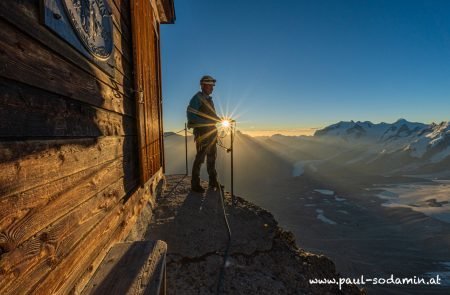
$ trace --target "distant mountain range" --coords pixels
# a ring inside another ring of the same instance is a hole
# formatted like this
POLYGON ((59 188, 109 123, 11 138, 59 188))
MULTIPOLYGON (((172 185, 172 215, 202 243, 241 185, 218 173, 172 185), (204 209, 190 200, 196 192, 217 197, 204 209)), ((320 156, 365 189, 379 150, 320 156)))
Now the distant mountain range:
MULTIPOLYGON (((315 132, 314 136, 292 136, 274 135, 270 137, 253 137, 237 132, 235 139, 235 157, 236 167, 246 166, 245 174, 242 170, 239 179, 246 184, 254 184, 263 179, 274 179, 273 175, 288 177, 291 171, 293 176, 300 175, 304 172, 319 173, 340 173, 344 171, 382 175, 411 175, 426 174, 450 177, 450 123, 446 122, 427 124, 411 122, 404 119, 400 119, 393 123, 383 123, 375 124, 368 121, 363 122, 343 121, 326 127, 315 132)), ((184 137, 168 132, 165 136, 166 171, 173 173, 181 173, 185 170, 184 154, 184 137)), ((222 171, 221 175, 227 177, 229 156, 226 152, 219 148, 218 169, 222 171)), ((188 157, 190 166, 195 155, 195 148, 192 137, 188 137, 188 157)))
POLYGON ((424 157, 429 158, 433 162, 439 162, 450 155, 450 126, 449 122, 442 122, 438 124, 433 123, 429 125, 421 123, 411 122, 404 119, 400 119, 391 124, 385 123, 374 124, 368 121, 362 122, 341 122, 329 126, 315 132, 314 136, 319 137, 329 137, 338 138, 344 141, 348 144, 372 144, 370 152, 387 153, 392 153, 400 151, 405 152, 415 158, 420 158, 424 157))
MULTIPOLYGON (((292 159, 308 160, 306 153, 312 154, 315 160, 326 160, 326 162, 361 170, 382 173, 421 173, 450 172, 450 123, 446 121, 436 124, 426 124, 408 121, 404 119, 400 119, 393 123, 381 123, 377 124, 367 121, 362 122, 342 121, 319 130, 311 137, 300 137, 294 138, 275 135, 266 141, 273 147, 275 143, 284 145, 291 150, 290 155, 292 159), (292 148, 297 150, 292 154, 292 148)), ((278 151, 284 147, 277 147, 278 151)))

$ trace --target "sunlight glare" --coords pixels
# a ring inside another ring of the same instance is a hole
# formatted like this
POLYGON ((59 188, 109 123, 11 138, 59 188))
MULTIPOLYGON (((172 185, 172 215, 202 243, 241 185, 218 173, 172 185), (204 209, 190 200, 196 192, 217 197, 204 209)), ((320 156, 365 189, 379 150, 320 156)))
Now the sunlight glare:
POLYGON ((226 128, 230 127, 230 121, 228 120, 224 120, 220 123, 223 125, 221 126, 226 128))

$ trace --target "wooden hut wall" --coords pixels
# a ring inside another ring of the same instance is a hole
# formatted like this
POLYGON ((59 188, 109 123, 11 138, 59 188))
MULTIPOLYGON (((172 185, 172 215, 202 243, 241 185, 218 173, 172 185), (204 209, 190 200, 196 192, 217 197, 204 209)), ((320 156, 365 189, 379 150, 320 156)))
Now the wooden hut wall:
MULTIPOLYGON (((0 126, 0 294, 53 294, 79 290, 114 242, 124 239, 145 203, 149 200, 162 173, 161 165, 152 166, 152 177, 145 187, 140 185, 137 115, 134 89, 131 8, 128 0, 110 0, 114 25, 114 78, 97 67, 76 50, 43 26, 40 20, 40 0, 25 0, 21 1, 0 1, 0 126)), ((160 91, 160 80, 156 79, 152 82, 156 92, 160 91)), ((156 132, 153 136, 162 136, 156 132)))

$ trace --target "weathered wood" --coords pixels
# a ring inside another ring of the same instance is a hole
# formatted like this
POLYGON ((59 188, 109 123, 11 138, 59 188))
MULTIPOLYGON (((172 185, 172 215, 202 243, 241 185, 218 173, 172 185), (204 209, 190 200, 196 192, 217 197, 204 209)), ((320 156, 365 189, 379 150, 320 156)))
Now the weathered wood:
MULTIPOLYGON (((131 71, 122 69, 123 63, 116 64, 115 79, 109 76, 86 59, 76 50, 39 23, 39 14, 38 9, 39 5, 37 0, 29 0, 27 1, 0 1, 0 16, 15 26, 24 33, 32 37, 51 49, 57 54, 62 54, 63 58, 68 60, 78 67, 82 69, 87 73, 97 78, 104 83, 114 88, 116 84, 123 85, 124 90, 123 94, 126 96, 130 95, 127 91, 132 87, 132 78, 131 71), (27 28, 33 28, 31 31, 27 28)), ((122 54, 117 51, 116 55, 122 54)), ((132 57, 125 57, 130 60, 132 57)))
POLYGON ((112 244, 123 239, 127 234, 136 221, 137 217, 150 196, 149 190, 145 188, 140 188, 129 197, 125 197, 123 205, 119 204, 88 234, 79 243, 84 247, 77 247, 49 273, 47 277, 40 282, 32 291, 36 294, 67 294, 75 285, 80 278, 84 270, 88 269, 90 264, 100 253, 102 249, 107 248, 109 249, 112 244))
POLYGON ((4 142, 0 143, 0 182, 0 195, 2 195, 2 199, 12 194, 45 184, 86 169, 121 157, 125 154, 130 154, 135 153, 134 149, 135 141, 135 137, 102 137, 100 138, 90 138, 59 140, 48 140, 44 141, 34 140, 19 142, 4 142))
MULTIPOLYGON (((36 211, 36 208, 42 207, 51 202, 59 202, 64 201, 64 198, 73 198, 75 202, 82 202, 87 197, 94 194, 108 183, 108 178, 116 174, 118 179, 124 174, 125 186, 127 190, 131 190, 137 175, 134 168, 136 160, 132 156, 129 159, 119 158, 113 161, 104 163, 87 169, 30 190, 20 192, 10 196, 0 198, 0 205, 1 209, 0 214, 0 232, 4 233, 7 228, 11 228, 12 225, 22 219, 32 210, 36 211)), ((3 239, 2 248, 2 252, 6 252, 12 249, 18 244, 17 240, 8 244, 8 239, 3 239)), ((29 236, 40 229, 28 229, 30 232, 29 236)), ((27 237, 22 237, 23 241, 27 237)), ((59 212, 55 214, 63 214, 59 212)))
MULTIPOLYGON (((157 172, 144 187, 138 187, 136 109, 130 31, 130 6, 128 0, 109 0, 112 6, 115 44, 114 57, 116 63, 114 77, 106 73, 40 23, 39 0, 18 1, 0 1, 0 26, 2 30, 0 41, 0 141, 0 230, 0 294, 65 294, 82 290, 89 276, 93 273, 113 243, 123 240, 153 193, 156 181, 162 177, 162 170, 153 170, 147 173, 157 172)), ((146 95, 157 98, 154 94, 160 91, 160 77, 156 78, 155 64, 146 63, 142 69, 145 73, 141 85, 152 84, 145 86, 146 95)), ((156 51, 152 17, 141 19, 149 25, 142 30, 149 38, 139 54, 153 55, 156 51)), ((143 136, 150 138, 158 128, 150 121, 142 123, 148 128, 143 136)), ((151 141, 147 141, 145 147, 154 158, 159 152, 151 141)), ((158 109, 146 109, 149 120, 158 114, 158 109)), ((155 158, 143 159, 150 168, 155 158)))
MULTIPOLYGON (((73 288, 70 292, 72 294, 80 294, 84 289, 107 254, 110 248, 108 247, 102 249, 98 255, 84 272, 80 279, 76 283, 73 288)), ((161 182, 165 185, 165 177, 161 168, 151 179, 145 186, 145 190, 151 193, 143 201, 143 206, 145 206, 147 201, 153 209, 156 201, 156 196, 158 184, 161 182)), ((137 220, 142 212, 138 211, 135 216, 137 220)), ((129 235, 127 233, 124 237, 129 235)), ((116 241, 121 241, 121 239, 116 241)))
POLYGON ((0 279, 2 283, 0 286, 0 293, 4 294, 11 293, 16 293, 16 288, 21 285, 28 285, 32 286, 44 277, 48 268, 57 264, 66 257, 75 246, 83 247, 83 245, 77 245, 80 239, 94 227, 119 201, 126 193, 123 179, 118 179, 110 185, 67 214, 48 227, 45 227, 24 243, 19 247, 10 252, 4 254, 0 260, 0 279))
POLYGON ((136 135, 136 120, 132 117, 104 110, 75 100, 67 99, 59 95, 49 93, 40 89, 0 77, 0 137, 31 137, 35 136, 44 137, 66 136, 77 137, 119 136, 130 135, 136 135))
POLYGON ((114 1, 110 1, 109 3, 113 16, 113 20, 121 33, 128 42, 131 42, 131 29, 130 31, 131 26, 130 17, 129 12, 130 14, 129 6, 124 5, 123 7, 118 6, 116 2, 114 1))
MULTIPOLYGON (((126 78, 126 89, 134 89, 134 84, 133 86, 132 78, 127 78, 133 76, 132 70, 132 66, 131 62, 124 58, 123 58, 122 54, 118 50, 114 50, 113 52, 113 56, 115 61, 116 69, 124 78, 126 78)), ((130 91, 130 97, 132 97, 132 93, 130 91)), ((117 77, 117 73, 116 76, 116 80, 118 80, 117 77)))
MULTIPOLYGON (((34 193, 43 189, 36 189, 29 192, 24 192, 2 200, 1 201, 2 210, 0 222, 0 246, 4 252, 8 252, 12 250, 39 231, 66 214, 71 210, 94 195, 99 191, 104 189, 113 184, 125 174, 124 183, 127 189, 131 189, 130 185, 135 185, 136 178, 132 179, 133 171, 129 167, 126 171, 126 166, 131 166, 131 163, 123 161, 130 161, 121 158, 119 159, 92 169, 89 169, 89 173, 81 173, 81 176, 90 176, 80 178, 80 174, 73 177, 78 182, 73 182, 70 175, 68 179, 57 181, 56 185, 64 187, 66 189, 57 189, 49 193, 40 195, 38 199, 34 193), (71 183, 73 187, 68 187, 65 182, 71 183)), ((47 190, 55 187, 54 183, 46 186, 47 190)))
MULTIPOLYGON (((41 0, 39 4, 41 13, 41 24, 47 28, 73 47, 87 59, 98 67, 112 77, 114 77, 114 70, 113 63, 114 61, 111 57, 100 52, 94 53, 92 52, 93 48, 84 45, 85 42, 79 36, 76 29, 72 25, 72 18, 65 10, 64 5, 61 0, 41 0), (102 60, 96 57, 97 54, 103 56, 102 60)), ((112 53, 113 48, 112 31, 113 22, 112 17, 101 17, 105 27, 109 27, 108 32, 112 32, 110 38, 103 39, 106 50, 112 53)))
POLYGON ((10 290, 9 294, 29 294, 32 289, 34 294, 67 294, 67 292, 56 291, 65 283, 60 280, 65 280, 69 277, 81 272, 80 264, 87 268, 89 261, 95 257, 99 248, 105 247, 109 242, 111 236, 124 220, 125 216, 121 214, 123 205, 119 204, 112 210, 94 227, 92 231, 86 234, 79 242, 79 246, 71 250, 68 256, 54 264, 41 264, 42 268, 39 268, 36 273, 29 274, 30 277, 38 276, 32 281, 39 281, 33 285, 31 281, 25 284, 14 285, 10 290), (40 282, 47 277, 52 279, 52 283, 37 291, 36 288, 43 285, 40 282), (57 272, 58 278, 54 277, 57 272))
POLYGON ((113 33, 114 43, 116 50, 117 50, 122 53, 122 57, 128 61, 130 61, 131 53, 131 46, 130 42, 123 37, 120 32, 117 28, 118 27, 114 26, 113 33))
POLYGON ((165 257, 167 250, 167 244, 162 241, 141 241, 137 242, 131 242, 119 243, 113 246, 107 255, 97 271, 85 289, 82 294, 115 294, 119 295, 126 294, 133 295, 144 294, 153 294, 158 295, 165 268, 165 257))
POLYGON ((112 0, 112 1, 119 11, 120 11, 121 15, 125 21, 128 25, 129 28, 131 28, 131 16, 130 1, 128 0, 112 0))
POLYGON ((7 23, 0 20, 0 25, 2 29, 3 38, 0 39, 0 63, 2 66, 0 69, 0 76, 12 79, 62 95, 114 111, 119 113, 133 115, 134 113, 131 106, 132 101, 125 98, 121 92, 124 88, 118 84, 112 87, 97 80, 88 75, 77 67, 58 57, 50 51, 29 37, 21 33, 16 29, 7 23))
POLYGON ((139 89, 137 108, 139 153, 140 159, 141 183, 145 183, 161 166, 161 159, 162 155, 160 149, 160 117, 162 114, 158 108, 161 100, 159 88, 160 88, 160 81, 158 78, 158 73, 157 60, 160 56, 156 53, 158 40, 155 23, 152 5, 149 1, 136 0, 132 3, 131 12, 133 17, 132 22, 134 63, 135 73, 135 89, 139 89))

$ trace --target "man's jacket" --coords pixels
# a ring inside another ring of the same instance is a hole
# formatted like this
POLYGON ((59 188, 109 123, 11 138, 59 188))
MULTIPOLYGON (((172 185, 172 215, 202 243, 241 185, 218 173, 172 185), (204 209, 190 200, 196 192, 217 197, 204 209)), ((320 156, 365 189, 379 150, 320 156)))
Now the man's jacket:
POLYGON ((199 91, 199 92, 194 95, 190 101, 187 111, 188 124, 188 128, 206 127, 208 126, 215 127, 216 123, 221 120, 217 115, 214 106, 214 104, 211 97, 206 95, 199 91))

